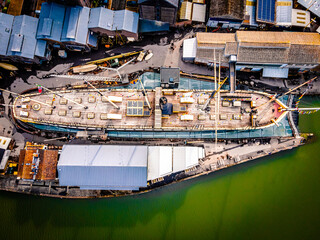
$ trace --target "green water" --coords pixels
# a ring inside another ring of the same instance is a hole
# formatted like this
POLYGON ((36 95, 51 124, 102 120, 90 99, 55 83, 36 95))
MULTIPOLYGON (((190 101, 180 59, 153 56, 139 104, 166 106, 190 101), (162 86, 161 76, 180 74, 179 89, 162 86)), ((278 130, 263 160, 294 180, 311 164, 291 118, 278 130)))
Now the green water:
MULTIPOLYGON (((0 204, 1 208, 0 225, 0 239, 319 239, 320 233, 320 154, 320 140, 316 139, 313 143, 301 147, 297 149, 252 162, 203 177, 182 183, 176 184, 142 195, 111 199, 79 200, 66 200, 45 198, 12 193, 0 192, 0 204)), ((300 128, 306 132, 313 132, 320 137, 320 112, 312 115, 303 115, 300 120, 300 128)))

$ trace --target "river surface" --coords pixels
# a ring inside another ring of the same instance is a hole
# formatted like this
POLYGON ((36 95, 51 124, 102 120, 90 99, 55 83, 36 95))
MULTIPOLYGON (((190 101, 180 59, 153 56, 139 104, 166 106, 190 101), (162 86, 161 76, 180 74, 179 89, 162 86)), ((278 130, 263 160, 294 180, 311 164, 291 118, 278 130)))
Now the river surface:
MULTIPOLYGON (((143 239, 284 239, 319 239, 320 229, 320 112, 310 115, 302 115, 300 119, 300 129, 304 132, 312 132, 317 136, 314 141, 297 149, 285 152, 231 168, 206 176, 161 188, 150 193, 134 196, 110 199, 76 200, 67 200, 46 198, 5 192, 0 192, 0 204, 1 210, 0 221, 1 239, 143 239)), ((320 100, 313 100, 316 104, 320 105, 320 100)))

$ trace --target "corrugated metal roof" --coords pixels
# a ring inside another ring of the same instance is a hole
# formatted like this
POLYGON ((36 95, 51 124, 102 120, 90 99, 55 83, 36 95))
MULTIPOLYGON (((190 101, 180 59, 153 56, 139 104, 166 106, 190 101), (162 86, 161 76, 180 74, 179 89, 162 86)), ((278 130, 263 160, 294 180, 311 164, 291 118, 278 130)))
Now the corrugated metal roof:
POLYGON ((96 8, 92 8, 90 14, 89 22, 88 27, 89 29, 94 28, 100 28, 108 30, 112 30, 113 20, 114 11, 111 10, 106 8, 100 7, 96 8))
POLYGON ((48 3, 46 2, 41 5, 41 10, 39 18, 39 24, 37 34, 37 39, 46 39, 60 42, 63 27, 63 23, 65 15, 65 6, 59 4, 53 3, 48 3))
POLYGON ((80 186, 81 189, 110 189, 133 190, 138 188, 147 186, 147 147, 145 146, 93 145, 64 145, 58 165, 58 173, 60 185, 67 186, 80 186))
POLYGON ((46 52, 47 48, 47 41, 43 40, 37 40, 37 42, 35 52, 35 56, 37 56, 41 58, 45 58, 46 56, 47 50, 46 52))
POLYGON ((206 9, 206 5, 204 4, 200 4, 194 3, 193 6, 192 17, 192 21, 201 22, 205 22, 206 9))
POLYGON ((288 74, 289 70, 288 68, 269 67, 264 67, 263 70, 263 77, 281 78, 288 78, 288 74))
POLYGON ((90 19, 89 21, 88 28, 94 31, 104 30, 111 31, 125 31, 137 34, 138 28, 139 14, 131 11, 125 10, 114 11, 104 8, 100 7, 91 9, 90 19))
POLYGON ((7 54, 7 50, 10 38, 10 36, 14 19, 14 16, 8 14, 2 13, 0 13, 0 43, 1 41, 0 48, 0 55, 6 56, 7 54))
POLYGON ((257 19, 255 20, 259 21, 271 23, 274 23, 275 19, 275 6, 276 0, 257 0, 257 19))
POLYGON ((299 5, 300 4, 319 17, 320 17, 320 1, 318 0, 298 0, 299 5))
POLYGON ((276 24, 278 25, 285 26, 289 26, 291 25, 292 7, 292 0, 277 0, 276 9, 276 24))
POLYGON ((7 53, 7 55, 14 56, 18 56, 30 59, 33 59, 37 42, 36 38, 36 34, 38 23, 38 19, 36 18, 24 15, 16 16, 14 19, 11 36, 7 53), (20 45, 20 50, 19 48, 20 45))
POLYGON ((180 9, 180 19, 185 20, 191 20, 192 12, 192 4, 193 3, 189 2, 183 1, 185 2, 182 2, 180 9))
POLYGON ((63 26, 61 41, 62 42, 68 42, 77 44, 86 45, 87 43, 89 30, 88 29, 88 25, 90 12, 90 8, 77 6, 75 7, 68 7, 66 10, 65 20, 63 26))

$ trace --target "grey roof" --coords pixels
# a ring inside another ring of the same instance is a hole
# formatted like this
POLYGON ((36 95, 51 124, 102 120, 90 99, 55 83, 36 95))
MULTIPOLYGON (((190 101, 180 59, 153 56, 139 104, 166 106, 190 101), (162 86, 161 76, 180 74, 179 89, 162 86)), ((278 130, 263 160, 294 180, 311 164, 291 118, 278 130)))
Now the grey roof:
POLYGON ((147 187, 147 153, 148 151, 146 146, 138 146, 86 145, 65 145, 62 150, 61 156, 57 166, 60 185, 67 186, 80 186, 81 189, 85 189, 136 190, 140 187, 147 187))
POLYGON ((305 8, 309 9, 309 11, 313 12, 316 16, 320 17, 320 10, 319 5, 320 7, 320 1, 318 0, 311 1, 309 0, 298 0, 298 3, 305 7, 305 8))
MULTIPOLYGON (((167 3, 173 6, 178 7, 179 1, 180 0, 160 0, 159 2, 163 4, 163 3, 167 3)), ((148 3, 149 4, 156 4, 156 1, 152 0, 138 0, 138 4, 148 3)))
POLYGON ((91 9, 91 12, 89 21, 88 28, 94 31, 101 31, 107 33, 111 35, 113 31, 126 31, 132 33, 137 34, 138 30, 139 14, 131 11, 125 10, 114 11, 101 7, 91 9))
POLYGON ((37 34, 37 38, 40 39, 46 39, 60 42, 63 27, 63 23, 65 14, 65 6, 59 4, 53 3, 48 3, 46 2, 42 4, 39 19, 39 24, 37 34))
POLYGON ((114 11, 111 10, 106 8, 100 7, 96 7, 98 8, 92 8, 91 11, 88 26, 89 30, 91 28, 100 28, 112 31, 113 20, 113 17, 114 11))
POLYGON ((61 42, 67 42, 82 45, 87 45, 88 35, 89 34, 88 25, 90 12, 90 8, 77 6, 75 7, 68 7, 66 10, 65 18, 62 31, 61 42))
POLYGON ((36 18, 24 15, 16 16, 14 19, 11 36, 7 52, 7 55, 14 56, 25 57, 23 58, 33 59, 34 57, 37 41, 36 36, 36 32, 38 24, 38 19, 36 18))
POLYGON ((131 11, 125 10, 121 10, 119 11, 115 11, 113 27, 113 30, 119 30, 126 31, 134 33, 137 33, 138 31, 139 14, 131 11))
POLYGON ((14 16, 8 14, 2 13, 0 13, 0 51, 0 55, 4 55, 3 56, 7 55, 7 49, 9 42, 11 32, 14 19, 14 16))
POLYGON ((47 42, 44 40, 37 40, 37 42, 35 50, 35 56, 42 58, 45 58, 46 56, 47 50, 46 52, 47 46, 47 42))

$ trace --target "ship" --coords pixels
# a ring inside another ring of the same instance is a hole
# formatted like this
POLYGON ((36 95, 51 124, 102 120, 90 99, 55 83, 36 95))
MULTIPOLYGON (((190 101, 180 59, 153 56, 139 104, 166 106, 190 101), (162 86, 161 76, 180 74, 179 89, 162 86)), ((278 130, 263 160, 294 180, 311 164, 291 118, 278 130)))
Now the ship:
POLYGON ((23 94, 15 98, 12 109, 13 116, 15 120, 36 129, 42 130, 67 132, 88 131, 103 131, 111 136, 120 137, 125 134, 144 133, 144 138, 154 138, 154 133, 165 134, 169 134, 171 138, 178 138, 183 133, 212 133, 232 131, 241 132, 278 126, 282 119, 286 118, 288 106, 275 96, 264 92, 256 91, 237 90, 233 92, 225 90, 199 90, 177 89, 166 89, 159 87, 150 90, 140 89, 98 89, 90 84, 89 88, 77 89, 79 88, 51 90, 40 92, 36 91, 23 94))

